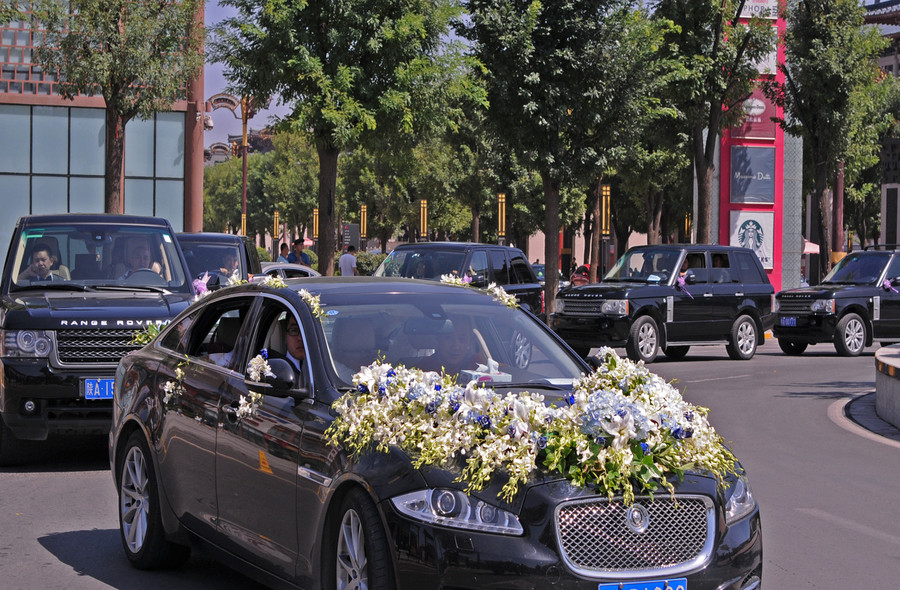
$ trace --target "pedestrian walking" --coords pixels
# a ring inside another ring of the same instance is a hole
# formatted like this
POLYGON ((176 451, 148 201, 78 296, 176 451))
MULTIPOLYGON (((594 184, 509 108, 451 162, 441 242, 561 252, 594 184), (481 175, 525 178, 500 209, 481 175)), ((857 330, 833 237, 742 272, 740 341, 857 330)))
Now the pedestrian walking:
POLYGON ((353 245, 349 245, 345 254, 342 255, 339 260, 339 268, 342 276, 355 276, 359 275, 355 253, 356 249, 353 245))

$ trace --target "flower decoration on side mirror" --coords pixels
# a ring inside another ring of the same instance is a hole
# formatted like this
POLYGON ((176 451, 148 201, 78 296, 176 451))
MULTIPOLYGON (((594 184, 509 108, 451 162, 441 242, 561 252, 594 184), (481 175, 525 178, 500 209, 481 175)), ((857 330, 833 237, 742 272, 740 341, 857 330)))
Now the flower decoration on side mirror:
POLYGON ((885 279, 882 284, 882 288, 886 291, 891 291, 895 293, 899 292, 898 291, 892 284, 891 280, 887 279, 885 279))
POLYGON ((675 286, 676 288, 682 291, 686 294, 692 299, 694 298, 690 292, 686 290, 686 282, 684 276, 680 276, 676 279, 675 286))

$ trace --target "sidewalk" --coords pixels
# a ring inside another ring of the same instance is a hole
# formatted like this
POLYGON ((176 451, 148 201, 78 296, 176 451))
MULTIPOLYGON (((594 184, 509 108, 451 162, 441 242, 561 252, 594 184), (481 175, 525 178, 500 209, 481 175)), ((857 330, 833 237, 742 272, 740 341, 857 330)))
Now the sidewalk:
POLYGON ((875 391, 847 401, 842 400, 834 405, 840 405, 840 413, 843 418, 876 437, 884 439, 882 443, 890 441, 900 447, 900 430, 882 419, 876 414, 875 405, 875 391))

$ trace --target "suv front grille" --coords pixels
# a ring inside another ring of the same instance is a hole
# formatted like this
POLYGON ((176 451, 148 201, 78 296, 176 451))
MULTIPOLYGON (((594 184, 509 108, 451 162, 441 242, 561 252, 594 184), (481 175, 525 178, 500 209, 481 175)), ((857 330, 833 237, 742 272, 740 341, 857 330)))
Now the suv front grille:
POLYGON ((570 315, 599 315, 601 312, 603 301, 602 299, 582 299, 566 298, 564 301, 564 313, 570 315))
POLYGON ((644 532, 636 532, 627 524, 632 507, 627 506, 619 499, 611 501, 605 498, 583 500, 560 505, 556 512, 557 533, 564 560, 575 571, 583 575, 598 577, 619 573, 652 575, 654 571, 663 570, 673 573, 695 567, 707 559, 712 549, 714 518, 711 499, 700 496, 680 497, 676 498, 658 496, 654 499, 636 498, 633 507, 645 511, 649 518, 644 532))
POLYGON ((120 359, 130 352, 139 349, 141 345, 130 343, 135 334, 134 330, 124 330, 101 329, 97 330, 57 330, 58 356, 61 365, 117 365, 120 359))
POLYGON ((779 312, 783 314, 800 314, 811 313, 812 300, 808 299, 782 299, 778 301, 779 307, 779 312))

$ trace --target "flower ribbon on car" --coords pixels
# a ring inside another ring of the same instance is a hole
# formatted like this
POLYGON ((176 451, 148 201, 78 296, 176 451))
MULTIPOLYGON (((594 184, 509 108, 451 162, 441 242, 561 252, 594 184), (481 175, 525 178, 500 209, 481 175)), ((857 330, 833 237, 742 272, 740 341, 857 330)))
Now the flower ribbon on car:
POLYGON ((497 470, 502 470, 508 478, 498 496, 510 502, 535 469, 557 472, 577 486, 593 486, 610 497, 619 494, 630 505, 637 493, 652 493, 662 487, 674 494, 670 476, 681 478, 686 470, 708 470, 722 486, 726 475, 736 473, 735 458, 707 420, 707 410, 685 402, 677 390, 640 364, 618 357, 612 349, 602 348, 599 354, 605 361, 595 372, 574 381, 572 392, 561 405, 546 405, 542 395, 528 392, 500 394, 477 383, 457 384, 456 376, 376 362, 354 375, 355 392, 346 393, 332 405, 338 416, 325 434, 332 445, 344 447, 352 457, 373 450, 385 452, 394 444, 408 454, 416 468, 428 465, 451 469, 464 462, 456 480, 466 484, 466 492, 482 490, 497 470))

